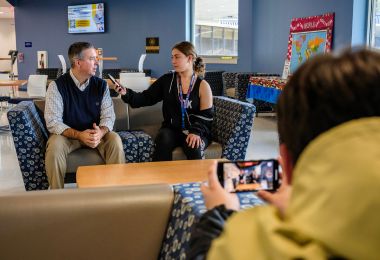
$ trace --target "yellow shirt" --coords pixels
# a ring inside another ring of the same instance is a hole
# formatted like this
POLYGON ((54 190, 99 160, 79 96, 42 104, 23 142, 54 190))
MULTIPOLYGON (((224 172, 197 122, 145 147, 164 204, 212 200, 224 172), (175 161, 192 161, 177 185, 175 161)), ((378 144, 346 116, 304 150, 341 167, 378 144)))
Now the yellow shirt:
POLYGON ((311 259, 325 259, 331 256, 337 256, 353 259, 379 259, 380 253, 380 117, 374 117, 351 121, 334 128, 322 134, 309 144, 303 152, 297 163, 293 173, 293 189, 286 215, 284 219, 280 218, 276 209, 272 206, 265 206, 253 208, 234 215, 229 219, 221 236, 213 242, 207 259, 292 259, 296 258, 311 259))

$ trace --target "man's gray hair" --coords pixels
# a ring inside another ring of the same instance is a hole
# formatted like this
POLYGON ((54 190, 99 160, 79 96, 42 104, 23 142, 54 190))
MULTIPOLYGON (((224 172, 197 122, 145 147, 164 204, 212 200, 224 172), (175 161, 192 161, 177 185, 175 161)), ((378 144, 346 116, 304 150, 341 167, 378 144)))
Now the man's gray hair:
POLYGON ((75 61, 75 59, 82 59, 83 57, 83 52, 84 50, 93 48, 95 49, 94 45, 88 42, 76 42, 70 45, 68 52, 68 55, 71 66, 72 67, 74 67, 75 61))

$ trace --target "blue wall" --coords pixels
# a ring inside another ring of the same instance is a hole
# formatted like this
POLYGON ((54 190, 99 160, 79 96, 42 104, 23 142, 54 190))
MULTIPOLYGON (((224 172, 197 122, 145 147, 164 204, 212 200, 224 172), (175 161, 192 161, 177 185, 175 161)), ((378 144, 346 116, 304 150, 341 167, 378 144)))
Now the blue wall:
MULTIPOLYGON (((100 34, 84 34, 76 35, 67 33, 67 4, 81 4, 97 2, 86 0, 77 1, 25 0, 18 0, 15 7, 17 49, 25 54, 25 62, 19 64, 19 78, 26 78, 28 74, 33 74, 37 66, 37 58, 36 51, 41 50, 48 50, 49 67, 60 67, 56 54, 62 54, 66 55, 68 47, 73 41, 91 41, 95 46, 103 48, 104 56, 118 56, 118 62, 104 61, 104 68, 133 68, 137 67, 138 58, 144 51, 146 37, 156 36, 160 38, 160 54, 148 54, 144 67, 152 69, 156 77, 171 69, 170 57, 172 45, 177 42, 188 39, 186 31, 186 12, 189 0, 109 0, 105 0, 106 22, 106 33, 100 34), (32 48, 24 48, 25 41, 30 41, 34 44, 32 48)), ((362 24, 355 22, 359 25, 353 28, 353 9, 354 3, 362 8, 360 13, 356 12, 355 20, 360 21, 360 16, 366 15, 363 6, 364 0, 281 0, 239 0, 239 54, 238 65, 227 65, 207 64, 207 70, 254 71, 272 73, 281 73, 286 55, 289 27, 291 18, 322 14, 328 12, 335 12, 335 26, 333 47, 337 49, 348 46, 355 40, 356 45, 365 34, 360 35, 362 24)))
POLYGON ((87 0, 75 1, 21 0, 15 8, 16 26, 17 49, 24 53, 24 63, 19 63, 19 78, 26 78, 30 74, 34 74, 37 66, 37 50, 48 50, 48 67, 61 67, 57 55, 62 53, 67 60, 67 50, 70 44, 76 41, 89 41, 97 47, 102 47, 105 57, 114 56, 118 57, 118 62, 104 61, 104 68, 136 68, 141 53, 145 52, 145 37, 160 37, 160 54, 148 54, 143 67, 153 69, 153 73, 157 76, 171 69, 170 57, 172 44, 185 39, 186 7, 186 1, 170 0, 147 0, 141 1, 129 0, 125 1, 115 0, 105 1, 106 23, 106 33, 88 34, 67 34, 67 6, 71 4, 82 4, 96 2, 87 0), (33 48, 24 48, 24 42, 32 42, 33 48))
POLYGON ((294 17, 303 17, 323 14, 329 12, 335 12, 335 21, 333 41, 333 48, 337 49, 351 45, 352 25, 353 0, 317 0, 294 0, 288 1, 266 0, 255 0, 253 6, 253 25, 252 30, 254 34, 252 45, 253 51, 252 59, 253 61, 252 71, 282 73, 287 51, 288 39, 291 19, 294 17))

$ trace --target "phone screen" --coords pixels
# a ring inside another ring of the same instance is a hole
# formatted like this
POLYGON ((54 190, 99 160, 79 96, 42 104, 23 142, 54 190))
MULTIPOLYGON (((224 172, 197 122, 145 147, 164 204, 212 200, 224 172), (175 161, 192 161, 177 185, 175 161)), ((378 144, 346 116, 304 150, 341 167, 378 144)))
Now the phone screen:
POLYGON ((227 192, 232 192, 255 191, 262 190, 275 191, 279 186, 278 160, 272 159, 270 160, 247 161, 225 162, 218 162, 218 178, 221 184, 227 192))

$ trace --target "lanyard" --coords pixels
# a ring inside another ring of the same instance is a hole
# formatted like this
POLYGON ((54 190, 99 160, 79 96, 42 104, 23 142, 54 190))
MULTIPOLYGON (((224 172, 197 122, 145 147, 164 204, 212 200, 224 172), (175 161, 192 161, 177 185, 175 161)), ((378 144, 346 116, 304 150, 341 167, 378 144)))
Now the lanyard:
POLYGON ((177 73, 177 85, 179 93, 179 99, 181 106, 182 125, 182 129, 185 129, 185 118, 186 110, 188 106, 190 94, 192 90, 195 80, 195 75, 193 72, 192 77, 190 83, 190 85, 185 100, 183 99, 182 84, 180 78, 180 77, 177 73))

